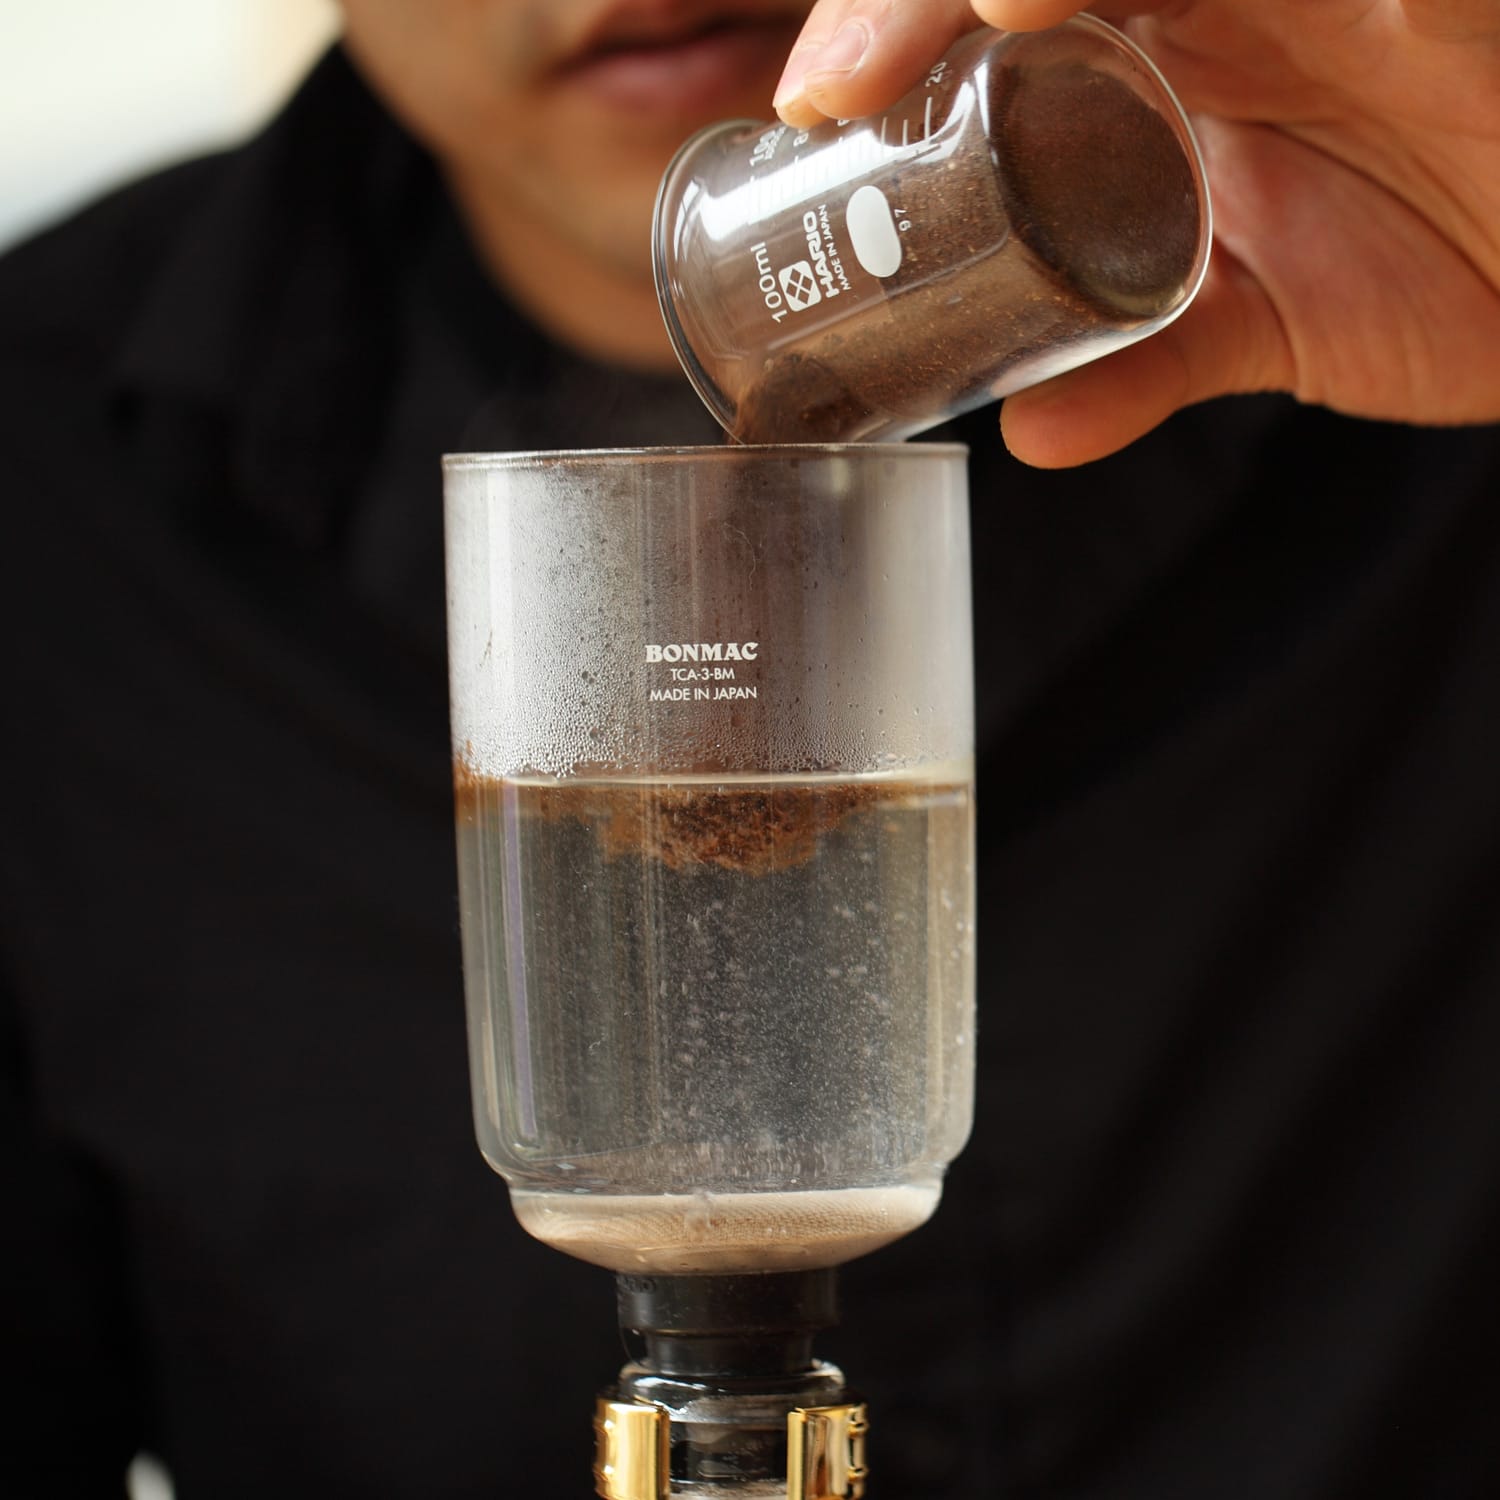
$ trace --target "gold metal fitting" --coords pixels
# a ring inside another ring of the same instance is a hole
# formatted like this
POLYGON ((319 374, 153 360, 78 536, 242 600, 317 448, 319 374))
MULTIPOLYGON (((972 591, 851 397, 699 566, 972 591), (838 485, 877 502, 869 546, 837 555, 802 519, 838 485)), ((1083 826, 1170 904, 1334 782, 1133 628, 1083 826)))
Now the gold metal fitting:
MULTIPOLYGON (((868 1430, 867 1407, 863 1403, 795 1409, 787 1414, 787 1500, 862 1500, 868 1472, 865 1461, 865 1437, 868 1430)), ((670 1493, 670 1417, 665 1408, 656 1405, 599 1398, 595 1410, 596 1457, 594 1467, 596 1493, 604 1500, 667 1500, 670 1493)))
POLYGON ((616 1401, 601 1397, 596 1401, 595 1416, 596 1455, 593 1469, 596 1493, 605 1500, 666 1500, 669 1493, 669 1416, 664 1407, 645 1403, 616 1401))
POLYGON ((867 1407, 862 1403, 845 1405, 795 1409, 788 1413, 788 1500, 862 1500, 868 1472, 865 1461, 865 1437, 868 1430, 867 1407))

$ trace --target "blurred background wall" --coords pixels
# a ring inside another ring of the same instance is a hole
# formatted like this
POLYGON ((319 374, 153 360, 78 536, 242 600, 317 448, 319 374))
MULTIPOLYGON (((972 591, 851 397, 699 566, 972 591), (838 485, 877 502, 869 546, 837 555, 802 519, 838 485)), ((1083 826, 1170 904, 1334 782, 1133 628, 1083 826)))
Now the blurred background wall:
POLYGON ((0 0, 0 250, 111 187, 164 165, 234 141, 252 131, 275 109, 336 32, 334 0, 0 0))

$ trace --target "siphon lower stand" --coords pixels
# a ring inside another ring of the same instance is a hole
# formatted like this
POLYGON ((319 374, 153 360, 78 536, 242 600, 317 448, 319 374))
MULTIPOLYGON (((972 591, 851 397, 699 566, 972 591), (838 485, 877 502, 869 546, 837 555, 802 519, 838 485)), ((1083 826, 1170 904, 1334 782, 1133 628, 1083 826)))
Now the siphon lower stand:
POLYGON ((620 1327, 640 1354, 622 1368, 617 1385, 598 1399, 595 1416, 597 1493, 606 1500, 662 1500, 679 1495, 711 1500, 859 1500, 864 1495, 866 1410, 837 1367, 812 1355, 813 1335, 837 1322, 837 1272, 831 1269, 734 1275, 616 1276, 620 1327))

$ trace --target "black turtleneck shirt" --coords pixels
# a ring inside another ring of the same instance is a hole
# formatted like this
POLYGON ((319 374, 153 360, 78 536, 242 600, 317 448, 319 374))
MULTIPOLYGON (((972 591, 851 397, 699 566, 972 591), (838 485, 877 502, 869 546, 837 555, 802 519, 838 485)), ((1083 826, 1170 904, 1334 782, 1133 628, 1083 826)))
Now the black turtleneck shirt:
MULTIPOLYGON (((527 1240, 472 1141, 458 947, 444 653, 440 453, 717 439, 686 383, 606 370, 552 345, 485 283, 430 164, 333 53, 270 129, 243 149, 136 184, 0 261, 0 800, 0 1344, 9 1381, 0 1491, 17 1499, 116 1496, 134 1452, 161 1454, 183 1500, 356 1496, 445 1500, 588 1493, 592 1398, 621 1364, 610 1276, 527 1240)), ((990 412, 971 419, 978 693, 980 1027, 977 1126, 931 1225, 844 1272, 844 1324, 822 1343, 873 1404, 871 1495, 888 1500, 1475 1500, 1500 1492, 1496 1363, 1500 1199, 1500 432, 1363 424, 1268 397, 1190 410, 1117 458, 1062 474, 1032 473, 1004 457, 990 412)))

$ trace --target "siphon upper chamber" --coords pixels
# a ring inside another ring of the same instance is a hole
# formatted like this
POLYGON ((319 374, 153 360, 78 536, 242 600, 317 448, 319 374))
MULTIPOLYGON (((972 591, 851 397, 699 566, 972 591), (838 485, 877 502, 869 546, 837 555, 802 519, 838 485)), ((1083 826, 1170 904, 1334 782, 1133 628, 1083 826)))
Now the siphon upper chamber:
POLYGON ((632 1356, 595 1407, 595 1488, 607 1500, 858 1500, 865 1484, 865 1403, 812 1345, 835 1320, 837 1267, 918 1228, 938 1206, 944 1172, 967 1138, 973 1106, 975 937, 972 665, 966 449, 918 442, 450 456, 445 462, 450 668, 461 920, 476 1132, 485 1157, 506 1178, 520 1223, 541 1242, 616 1273, 619 1322, 632 1356))

